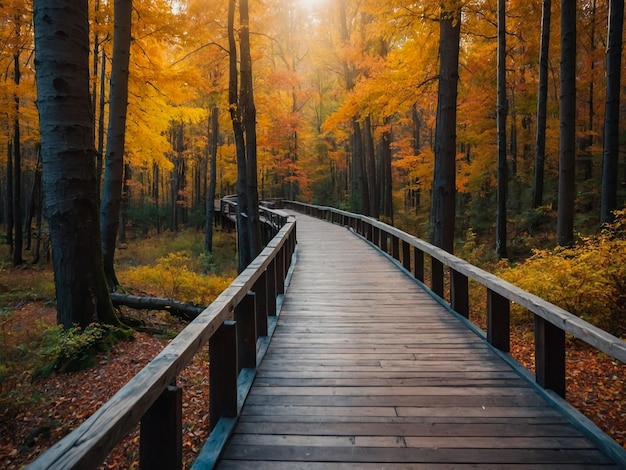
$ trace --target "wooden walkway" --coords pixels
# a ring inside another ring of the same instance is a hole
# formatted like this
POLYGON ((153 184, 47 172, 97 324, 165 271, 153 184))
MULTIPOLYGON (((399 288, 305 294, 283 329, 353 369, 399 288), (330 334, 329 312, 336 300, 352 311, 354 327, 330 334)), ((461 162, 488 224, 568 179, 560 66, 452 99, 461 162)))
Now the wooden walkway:
POLYGON ((219 464, 219 469, 364 469, 527 468, 531 469, 617 468, 507 364, 493 352, 488 345, 381 254, 346 229, 297 214, 298 259, 271 344, 260 367, 237 426, 219 464))

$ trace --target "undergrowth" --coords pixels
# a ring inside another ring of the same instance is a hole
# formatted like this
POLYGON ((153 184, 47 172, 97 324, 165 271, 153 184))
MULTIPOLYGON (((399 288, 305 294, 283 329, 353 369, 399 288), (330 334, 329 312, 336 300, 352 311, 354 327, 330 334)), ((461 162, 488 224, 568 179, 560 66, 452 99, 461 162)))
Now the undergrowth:
MULTIPOLYGON (((618 337, 626 336, 626 209, 616 212, 615 222, 606 226, 600 234, 582 238, 575 244, 570 247, 561 247, 551 250, 534 250, 533 256, 518 265, 501 265, 496 274, 519 287, 561 307, 600 328, 605 330, 618 337)), ((513 307, 512 315, 520 315, 521 310, 518 305, 513 307)))

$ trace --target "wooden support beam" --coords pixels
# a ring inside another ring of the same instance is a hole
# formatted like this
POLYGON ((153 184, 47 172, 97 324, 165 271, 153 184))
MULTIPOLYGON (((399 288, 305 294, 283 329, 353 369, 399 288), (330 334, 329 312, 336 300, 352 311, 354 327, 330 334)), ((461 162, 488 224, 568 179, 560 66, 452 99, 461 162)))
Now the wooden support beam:
POLYGON ((535 314, 535 364, 536 382, 544 388, 552 390, 560 396, 565 398, 566 392, 565 369, 565 333, 563 330, 535 314))
POLYGON ((236 323, 232 321, 225 321, 212 336, 209 342, 209 386, 210 396, 209 403, 210 431, 214 428, 221 417, 235 418, 237 414, 237 379, 238 375, 237 362, 237 340, 236 323))
POLYGON ((411 269, 411 246, 408 242, 402 241, 402 259, 403 267, 408 271, 412 270, 411 269))
POLYGON ((468 277, 451 268, 450 296, 451 298, 451 305, 452 309, 464 317, 469 319, 469 296, 468 277))
POLYGON ((501 351, 506 352, 510 352, 510 301, 502 296, 489 289, 487 291, 487 338, 488 342, 501 351))
POLYGON ((253 286, 253 290, 255 294, 257 329, 257 333, 259 337, 268 335, 268 299, 267 276, 267 269, 260 276, 253 286))
POLYGON ((169 385, 161 394, 141 420, 139 449, 140 463, 142 469, 157 470, 164 468, 177 470, 182 469, 182 390, 174 385, 169 385))
POLYGON ((255 305, 255 292, 249 291, 248 293, 235 309, 235 320, 237 324, 237 338, 238 360, 238 371, 244 368, 256 368, 256 359, 257 325, 255 305))
POLYGON ((433 257, 431 260, 431 290, 437 295, 442 298, 444 297, 444 266, 442 262, 433 257))

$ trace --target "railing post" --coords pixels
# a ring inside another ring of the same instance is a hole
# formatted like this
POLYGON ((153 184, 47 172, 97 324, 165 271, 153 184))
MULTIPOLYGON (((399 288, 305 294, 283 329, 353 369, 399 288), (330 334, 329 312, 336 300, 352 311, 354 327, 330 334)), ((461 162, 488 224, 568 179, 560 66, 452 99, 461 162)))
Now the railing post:
POLYGON ((380 240, 379 241, 379 248, 386 253, 388 253, 388 236, 387 232, 381 229, 379 229, 380 240))
POLYGON ((141 420, 140 431, 139 454, 141 469, 182 469, 182 390, 174 385, 169 385, 161 394, 141 420))
POLYGON ((277 296, 276 273, 276 268, 275 270, 276 263, 274 258, 268 265, 266 272, 267 298, 267 316, 277 316, 277 301, 276 303, 277 296))
POLYGON ((285 255, 284 249, 280 249, 276 255, 275 259, 276 279, 276 284, 277 294, 284 294, 285 290, 285 263, 284 259, 285 255))
POLYGON ((256 313, 257 327, 257 333, 259 337, 264 337, 268 335, 268 310, 267 287, 267 271, 263 271, 253 286, 253 290, 255 293, 256 313))
POLYGON ((237 329, 235 321, 225 321, 217 330, 209 340, 209 404, 210 430, 214 429, 221 417, 235 418, 237 414, 237 379, 238 375, 237 362, 237 329))
POLYGON ((451 272, 451 282, 450 286, 451 308, 465 318, 469 318, 469 296, 468 277, 452 269, 451 272))
POLYGON ((402 243, 402 259, 403 267, 408 271, 412 270, 411 269, 411 245, 407 242, 403 240, 402 243))
POLYGON ((539 316, 535 314, 535 362, 536 382, 544 388, 552 390, 564 399, 566 394, 565 371, 565 332, 561 329, 539 316))
POLYGON ((399 261, 400 259, 400 250, 399 245, 400 241, 398 237, 394 235, 391 236, 392 252, 392 256, 395 260, 399 261))
POLYGON ((414 263, 413 267, 414 271, 414 277, 421 282, 424 282, 425 277, 424 276, 424 252, 414 246, 414 263))
POLYGON ((510 352, 510 304, 509 300, 498 294, 490 289, 487 289, 487 339, 489 343, 501 351, 510 352))
POLYGON ((444 297, 444 266, 442 262, 431 256, 431 290, 437 295, 442 298, 444 297))
POLYGON ((244 368, 256 368, 256 360, 257 324, 255 306, 255 293, 250 290, 235 309, 235 320, 237 324, 238 365, 238 371, 244 368))

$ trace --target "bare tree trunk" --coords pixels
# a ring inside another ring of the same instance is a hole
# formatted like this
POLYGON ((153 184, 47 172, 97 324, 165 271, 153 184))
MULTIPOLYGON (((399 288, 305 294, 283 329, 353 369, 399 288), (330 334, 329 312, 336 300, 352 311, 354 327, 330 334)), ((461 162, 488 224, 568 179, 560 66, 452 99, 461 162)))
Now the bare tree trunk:
POLYGON ((96 167, 97 189, 98 194, 101 195, 101 182, 103 169, 104 155, 104 149, 105 135, 104 131, 105 113, 105 108, 106 98, 105 93, 106 89, 105 85, 106 57, 105 51, 103 50, 102 55, 100 88, 99 97, 99 107, 97 141, 96 167))
POLYGON ((360 124, 356 119, 353 119, 353 152, 354 176, 356 183, 359 206, 358 212, 367 215, 370 213, 369 198, 369 194, 367 182, 363 143, 363 135, 360 124))
POLYGON ((506 77, 506 0, 498 0, 498 36, 497 59, 497 112, 498 168, 496 237, 496 253, 501 258, 507 258, 507 188, 508 184, 507 165, 507 153, 506 132, 507 110, 506 77))
POLYGON ((209 186, 206 198, 206 212, 205 235, 205 251, 209 253, 213 252, 213 229, 215 206, 217 155, 219 124, 219 119, 218 108, 214 107, 211 112, 211 116, 209 126, 209 146, 210 168, 209 186))
POLYGON ((100 214, 102 247, 105 275, 110 289, 114 290, 119 285, 114 268, 114 258, 119 226, 122 194, 122 186, 128 93, 128 85, 131 31, 132 0, 114 0, 114 45, 111 74, 109 120, 107 135, 107 146, 105 164, 105 175, 100 214))
POLYGON ((454 248, 456 177, 456 117, 460 36, 461 11, 460 6, 454 6, 451 11, 442 11, 440 21, 440 29, 439 52, 440 65, 435 140, 435 159, 432 196, 433 202, 432 215, 433 244, 447 251, 452 253, 454 248))
POLYGON ((240 105, 242 109, 244 130, 245 134, 246 168, 247 218, 249 226, 250 262, 261 252, 261 232, 258 205, 259 207, 258 193, 256 117, 253 89, 252 64, 250 48, 249 14, 248 7, 248 0, 240 0, 240 39, 241 59, 240 78, 241 76, 240 105))
POLYGON ((612 213, 617 207, 618 170, 619 154, 619 131, 621 72, 622 39, 624 16, 624 0, 610 0, 609 7, 609 20, 608 43, 606 55, 606 102, 604 120, 604 139, 602 185, 601 214, 601 223, 606 223, 611 221, 613 217, 612 213))
MULTIPOLYGON (((383 214, 393 225, 394 217, 393 211, 392 184, 392 163, 391 140, 391 131, 387 128, 382 134, 380 145, 380 156, 382 164, 382 170, 383 184, 381 185, 382 193, 382 200, 383 214)), ((390 126, 390 117, 384 117, 384 126, 390 126)))
POLYGON ((363 147, 364 159, 366 163, 367 173, 367 183, 369 199, 369 213, 365 214, 378 219, 380 215, 380 191, 379 182, 377 177, 376 164, 376 159, 374 147, 374 142, 372 132, 371 118, 368 114, 363 124, 363 147))
MULTIPOLYGON (((22 256, 23 244, 23 232, 21 182, 21 150, 20 127, 19 117, 20 109, 20 99, 17 93, 14 97, 15 109, 15 113, 13 131, 13 168, 14 172, 13 179, 13 196, 14 242, 12 256, 12 262, 13 266, 18 266, 24 263, 22 256)), ((19 60, 19 50, 14 56, 14 82, 17 87, 20 83, 21 74, 19 60)))
POLYGON ((560 138, 559 161, 559 193, 557 227, 557 241, 559 245, 564 246, 571 244, 574 238, 573 231, 575 196, 576 110, 576 2, 569 0, 561 0, 561 45, 560 92, 560 138))
POLYGON ((539 78, 537 108, 537 122, 535 146, 535 160, 532 207, 536 209, 543 204, 544 175, 547 116, 548 82, 548 67, 550 32, 551 10, 551 0, 543 0, 542 5, 541 38, 539 65, 539 78))
POLYGON ((236 0, 229 0, 228 23, 229 49, 229 104, 233 129, 237 159, 237 234, 238 256, 238 271, 242 272, 252 260, 250 249, 250 236, 249 225, 246 220, 248 203, 246 175, 247 171, 245 138, 238 93, 237 44, 235 38, 234 24, 236 0))
POLYGON ((6 217, 7 223, 6 238, 6 242, 9 246, 12 254, 14 245, 13 241, 14 217, 14 207, 13 200, 14 194, 13 185, 14 187, 13 180, 14 176, 13 171, 13 144, 12 139, 9 138, 7 144, 7 153, 6 176, 6 211, 7 215, 6 217))

